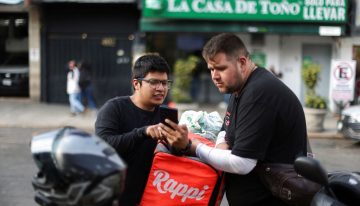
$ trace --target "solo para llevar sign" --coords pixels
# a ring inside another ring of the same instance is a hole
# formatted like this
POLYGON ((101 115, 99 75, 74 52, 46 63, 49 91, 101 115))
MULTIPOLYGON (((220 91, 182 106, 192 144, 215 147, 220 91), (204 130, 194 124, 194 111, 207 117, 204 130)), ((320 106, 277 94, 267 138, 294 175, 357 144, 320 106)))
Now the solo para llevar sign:
POLYGON ((276 21, 311 22, 338 23, 345 23, 347 20, 347 0, 143 0, 143 15, 145 18, 168 19, 211 19, 245 21, 276 21))

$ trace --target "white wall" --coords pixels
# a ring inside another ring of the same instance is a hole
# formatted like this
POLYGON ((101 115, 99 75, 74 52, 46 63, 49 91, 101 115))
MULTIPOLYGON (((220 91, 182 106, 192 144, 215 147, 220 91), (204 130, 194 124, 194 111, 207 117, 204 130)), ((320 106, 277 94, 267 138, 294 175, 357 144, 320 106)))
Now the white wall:
MULTIPOLYGON (((277 72, 281 71, 283 75, 281 80, 294 92, 299 99, 301 98, 301 91, 303 82, 301 78, 302 58, 302 48, 303 44, 328 44, 332 45, 332 58, 338 58, 339 54, 344 52, 339 52, 339 39, 330 37, 311 36, 291 35, 265 35, 265 44, 262 46, 257 46, 251 45, 251 34, 238 34, 245 44, 250 52, 257 51, 261 51, 266 54, 266 66, 267 70, 272 64, 277 72)), ((320 94, 326 97, 329 95, 327 94, 320 94)), ((351 48, 353 44, 346 46, 351 48)), ((360 45, 360 38, 357 39, 360 45)), ((346 48, 346 50, 350 50, 351 53, 351 49, 346 48)), ((345 42, 342 44, 350 44, 345 42)))
POLYGON ((279 51, 280 51, 280 36, 278 35, 266 35, 265 40, 265 47, 263 51, 265 52, 267 57, 266 67, 268 70, 270 66, 274 66, 275 70, 275 71, 279 72, 281 70, 280 67, 280 52, 276 52, 279 51))
POLYGON ((355 45, 360 45, 360 37, 348 37, 344 38, 341 38, 339 41, 338 50, 339 48, 339 54, 338 58, 346 60, 351 60, 352 58, 352 47, 355 45))
MULTIPOLYGON (((281 55, 280 62, 280 68, 283 73, 283 77, 282 79, 294 92, 300 99, 301 97, 301 91, 303 82, 301 78, 302 56, 302 46, 305 44, 332 44, 332 59, 337 52, 334 51, 335 45, 335 41, 332 37, 309 36, 298 36, 290 35, 288 36, 280 36, 280 57, 281 55)), ((328 96, 328 94, 320 94, 324 96, 328 96)))
POLYGON ((40 43, 41 43, 40 39, 41 33, 40 35, 41 25, 40 21, 41 17, 40 8, 32 4, 29 8, 29 88, 30 98, 35 101, 40 101, 41 93, 41 58, 40 43))
POLYGON ((254 52, 255 51, 260 51, 266 54, 266 63, 265 68, 267 68, 267 69, 272 65, 275 67, 276 71, 279 71, 279 35, 265 35, 265 42, 263 46, 252 45, 251 42, 251 35, 249 34, 239 34, 238 36, 242 39, 250 53, 254 52))
POLYGON ((293 36, 280 36, 280 50, 279 52, 281 57, 279 61, 280 67, 280 71, 282 71, 283 75, 282 79, 285 84, 296 94, 298 98, 300 98, 301 84, 301 78, 300 71, 302 58, 301 55, 301 44, 300 42, 301 38, 293 36))

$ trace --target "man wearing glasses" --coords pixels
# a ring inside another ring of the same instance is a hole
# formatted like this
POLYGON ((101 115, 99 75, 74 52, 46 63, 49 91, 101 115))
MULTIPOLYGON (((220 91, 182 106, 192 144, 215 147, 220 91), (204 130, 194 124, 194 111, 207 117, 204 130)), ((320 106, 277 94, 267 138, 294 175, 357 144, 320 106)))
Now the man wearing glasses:
POLYGON ((153 153, 158 140, 162 136, 157 128, 160 121, 159 107, 165 99, 171 84, 169 77, 169 67, 167 63, 161 56, 153 54, 147 54, 137 59, 133 68, 132 85, 134 89, 134 95, 118 97, 108 100, 99 111, 95 125, 95 133, 116 149, 117 153, 124 159, 128 167, 126 180, 125 189, 119 201, 120 205, 136 205, 140 202, 151 166, 153 157, 153 153))

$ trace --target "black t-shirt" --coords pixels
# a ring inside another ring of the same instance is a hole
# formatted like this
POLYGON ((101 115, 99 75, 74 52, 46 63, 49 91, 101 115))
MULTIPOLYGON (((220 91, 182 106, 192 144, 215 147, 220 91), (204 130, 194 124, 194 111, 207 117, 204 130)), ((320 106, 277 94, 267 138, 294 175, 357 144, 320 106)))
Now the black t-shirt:
MULTIPOLYGON (((306 139, 307 137, 305 119, 302 106, 295 94, 283 83, 272 74, 263 68, 257 68, 249 77, 242 91, 238 95, 234 94, 231 97, 224 121, 224 127, 226 131, 226 139, 231 149, 233 154, 241 157, 257 159, 258 162, 277 163, 287 163, 292 164, 296 157, 306 155, 306 139)), ((226 174, 226 192, 230 205, 279 205, 283 204, 279 200, 272 197, 269 191, 265 189, 253 171, 246 175, 226 174)))
POLYGON ((95 125, 96 134, 102 138, 112 146, 126 163, 128 168, 126 178, 125 189, 120 200, 120 205, 136 205, 140 202, 146 183, 152 162, 154 150, 156 146, 156 141, 145 135, 146 126, 153 125, 160 122, 160 117, 158 107, 156 107, 154 112, 151 112, 143 110, 134 105, 129 96, 125 97, 119 97, 108 100, 99 111, 95 125))
POLYGON ((85 90, 87 86, 89 86, 91 82, 91 74, 89 70, 84 68, 81 68, 80 70, 79 83, 78 81, 79 87, 82 89, 80 90, 85 90))

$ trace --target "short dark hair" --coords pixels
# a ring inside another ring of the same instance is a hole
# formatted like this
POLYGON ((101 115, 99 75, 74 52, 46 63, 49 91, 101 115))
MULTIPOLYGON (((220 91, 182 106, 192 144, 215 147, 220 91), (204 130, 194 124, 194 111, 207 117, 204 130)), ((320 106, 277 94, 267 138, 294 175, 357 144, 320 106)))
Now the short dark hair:
POLYGON ((249 53, 245 45, 241 39, 237 36, 233 34, 229 33, 222 33, 211 38, 205 45, 202 52, 202 55, 206 61, 213 58, 215 55, 221 52, 225 54, 226 56, 236 58, 240 56, 241 55, 248 57, 249 53))
POLYGON ((137 59, 135 62, 132 72, 133 72, 132 78, 134 79, 143 78, 150 72, 162 72, 166 73, 169 77, 170 69, 170 68, 168 64, 165 60, 164 58, 157 54, 145 54, 137 59))

